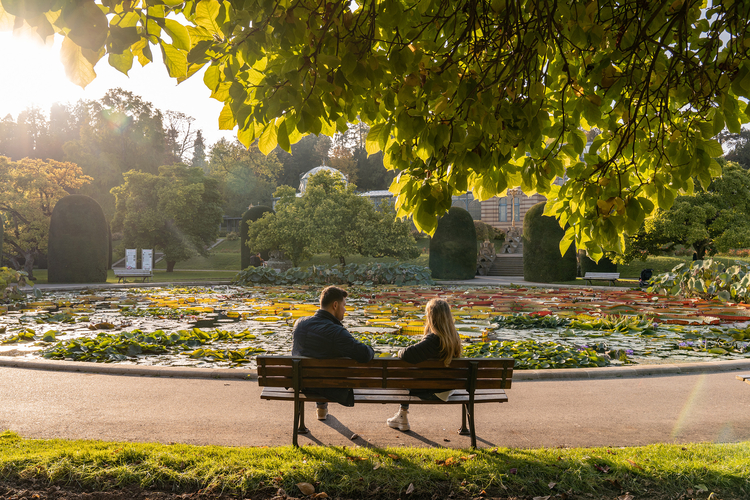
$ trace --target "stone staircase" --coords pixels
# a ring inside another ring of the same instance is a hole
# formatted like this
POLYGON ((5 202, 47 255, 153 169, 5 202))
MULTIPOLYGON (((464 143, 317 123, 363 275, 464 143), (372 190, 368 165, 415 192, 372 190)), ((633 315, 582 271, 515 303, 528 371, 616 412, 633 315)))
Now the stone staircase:
POLYGON ((522 254, 497 254, 488 274, 490 276, 523 276, 523 258, 522 254))

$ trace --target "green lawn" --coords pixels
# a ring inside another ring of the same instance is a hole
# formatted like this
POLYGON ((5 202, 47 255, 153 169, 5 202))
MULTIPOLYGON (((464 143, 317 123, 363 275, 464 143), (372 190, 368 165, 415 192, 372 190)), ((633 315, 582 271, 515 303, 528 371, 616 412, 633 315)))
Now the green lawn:
POLYGON ((486 494, 527 498, 562 493, 566 496, 613 499, 628 492, 638 498, 720 498, 724 500, 747 499, 750 495, 750 442, 715 444, 655 445, 627 448, 507 449, 456 450, 441 448, 393 448, 389 449, 321 446, 254 448, 76 441, 23 439, 14 432, 0 433, 0 483, 36 482, 41 485, 57 485, 89 490, 108 490, 133 486, 176 492, 190 492, 205 488, 230 494, 265 495, 283 487, 293 497, 302 496, 297 483, 311 483, 317 493, 326 492, 329 497, 365 498, 375 494, 380 498, 403 498, 409 489, 409 498, 431 498, 437 492, 441 498, 457 495, 461 498, 486 494))
MULTIPOLYGON (((149 282, 160 283, 181 282, 204 281, 231 280, 237 273, 237 271, 231 270, 193 271, 187 270, 185 271, 177 270, 169 274, 164 270, 155 269, 153 278, 149 282)), ((34 271, 34 275, 37 279, 32 283, 39 284, 47 284, 47 270, 38 269, 34 271)), ((112 270, 109 269, 107 283, 118 283, 118 279, 112 270)), ((127 282, 131 283, 140 282, 142 280, 130 278, 127 282)))

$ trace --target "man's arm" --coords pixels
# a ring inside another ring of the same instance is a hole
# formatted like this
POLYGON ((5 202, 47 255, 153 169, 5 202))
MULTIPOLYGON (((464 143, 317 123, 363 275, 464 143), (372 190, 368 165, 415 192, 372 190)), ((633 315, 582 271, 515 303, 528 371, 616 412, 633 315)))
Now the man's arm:
POLYGON ((360 363, 364 363, 373 359, 374 355, 374 351, 371 347, 356 340, 344 327, 341 327, 337 333, 335 343, 339 357, 346 357, 351 358, 360 363))

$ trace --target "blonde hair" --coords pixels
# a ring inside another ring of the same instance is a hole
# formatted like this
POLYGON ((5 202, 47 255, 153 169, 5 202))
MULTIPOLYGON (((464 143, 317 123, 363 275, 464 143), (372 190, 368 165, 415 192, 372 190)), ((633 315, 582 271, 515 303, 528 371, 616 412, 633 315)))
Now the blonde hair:
POLYGON ((425 335, 433 333, 439 337, 442 357, 441 360, 448 367, 454 357, 460 357, 462 352, 461 341, 455 326, 453 317, 451 313, 450 305, 444 300, 440 299, 432 299, 427 304, 425 308, 425 327, 424 331, 425 335))

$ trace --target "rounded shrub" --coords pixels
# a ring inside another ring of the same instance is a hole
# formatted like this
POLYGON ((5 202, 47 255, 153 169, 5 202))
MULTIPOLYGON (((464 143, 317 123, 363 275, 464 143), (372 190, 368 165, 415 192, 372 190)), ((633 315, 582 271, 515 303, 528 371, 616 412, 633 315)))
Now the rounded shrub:
POLYGON ((48 283, 106 283, 109 258, 109 234, 108 225, 101 206, 92 198, 82 195, 69 195, 58 201, 53 210, 50 223, 48 250, 48 283))
POLYGON ((545 201, 533 206, 525 215, 523 230, 523 256, 524 280, 544 283, 576 280, 577 264, 575 245, 571 245, 564 256, 560 255, 559 244, 564 235, 564 231, 555 218, 543 215, 545 201))
POLYGON ((452 207, 447 214, 439 219, 436 231, 430 242, 429 266, 432 272, 432 277, 436 279, 473 279, 477 269, 477 238, 474 222, 470 214, 464 209, 457 207, 452 207))
POLYGON ((243 215, 240 226, 241 258, 241 269, 245 269, 250 266, 250 256, 259 252, 260 252, 263 259, 267 261, 269 249, 252 251, 247 245, 248 231, 248 224, 261 218, 264 214, 269 212, 273 213, 273 209, 266 206, 255 206, 247 210, 243 215))
POLYGON ((617 272, 617 264, 613 262, 607 257, 602 257, 598 263, 593 260, 585 254, 580 255, 581 276, 585 276, 586 272, 617 272))

